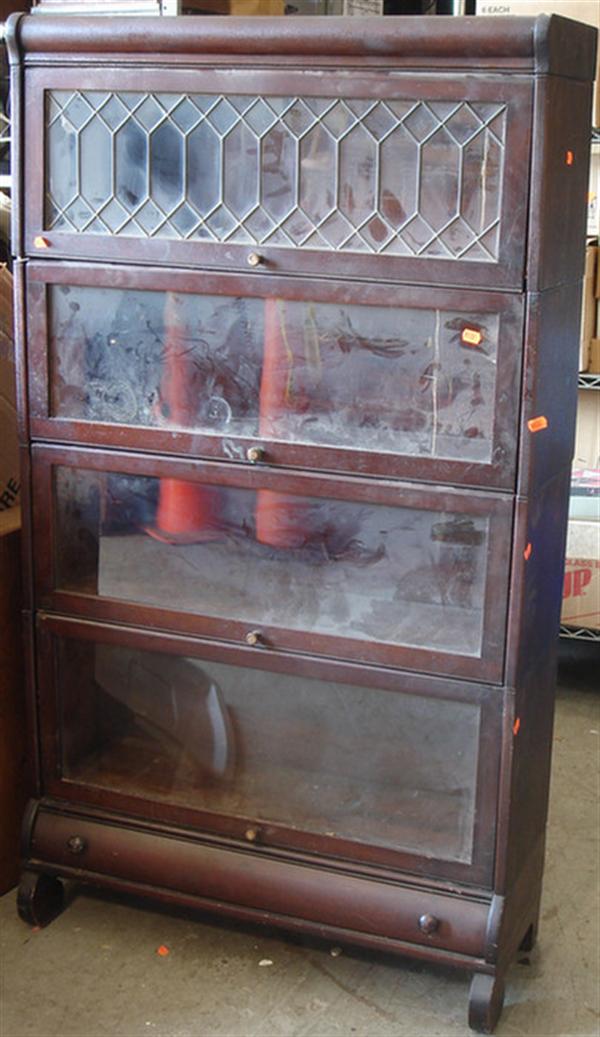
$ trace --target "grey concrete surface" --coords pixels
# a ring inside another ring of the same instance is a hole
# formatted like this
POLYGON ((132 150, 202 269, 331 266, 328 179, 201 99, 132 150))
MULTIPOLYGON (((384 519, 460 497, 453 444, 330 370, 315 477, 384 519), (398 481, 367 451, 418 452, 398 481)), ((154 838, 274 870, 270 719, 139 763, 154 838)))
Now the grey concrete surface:
MULTIPOLYGON (((332 957, 330 947, 251 929, 242 930, 113 897, 79 895, 52 925, 36 933, 17 919, 14 892, 0 899, 1 1004, 0 1031, 3 1037, 327 1037, 458 1037, 469 1033, 466 1021, 468 975, 350 950, 332 957), (169 948, 168 956, 156 954, 161 944, 169 948)), ((599 669, 567 648, 568 659, 560 672, 546 872, 539 946, 511 970, 503 1016, 496 1032, 499 1036, 596 1037, 599 1027, 598 776, 600 733, 599 669)))

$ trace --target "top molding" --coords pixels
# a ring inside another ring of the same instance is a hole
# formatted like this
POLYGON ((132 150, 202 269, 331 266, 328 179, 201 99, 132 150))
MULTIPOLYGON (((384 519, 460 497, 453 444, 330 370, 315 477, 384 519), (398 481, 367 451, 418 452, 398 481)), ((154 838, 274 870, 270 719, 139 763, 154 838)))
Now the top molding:
POLYGON ((521 71, 565 76, 583 81, 595 78, 596 30, 579 22, 553 15, 536 17, 359 17, 228 18, 202 17, 67 17, 11 15, 7 22, 6 37, 11 62, 71 55, 137 56, 180 55, 188 58, 214 56, 221 58, 244 55, 249 58, 299 57, 325 59, 364 59, 383 65, 393 63, 415 67, 464 64, 472 69, 480 61, 488 69, 514 67, 521 71))

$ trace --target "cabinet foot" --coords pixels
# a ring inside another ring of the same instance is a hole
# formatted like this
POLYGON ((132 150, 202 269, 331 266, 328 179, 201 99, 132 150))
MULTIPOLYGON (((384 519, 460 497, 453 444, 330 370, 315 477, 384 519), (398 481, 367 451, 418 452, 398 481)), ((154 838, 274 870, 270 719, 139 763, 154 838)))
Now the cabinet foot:
POLYGON ((476 973, 473 977, 471 984, 469 998, 469 1027, 477 1032, 487 1034, 493 1033, 503 1007, 505 985, 502 977, 480 973, 476 973))
POLYGON ((54 919, 62 911, 64 900, 63 884, 58 878, 25 870, 22 875, 17 894, 17 910, 22 920, 33 926, 44 926, 54 919))

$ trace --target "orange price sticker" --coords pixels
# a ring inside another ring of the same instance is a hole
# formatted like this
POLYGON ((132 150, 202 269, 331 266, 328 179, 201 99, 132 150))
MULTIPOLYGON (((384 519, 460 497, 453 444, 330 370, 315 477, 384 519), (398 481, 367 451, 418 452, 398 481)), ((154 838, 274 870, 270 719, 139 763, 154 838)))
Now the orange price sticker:
POLYGON ((565 161, 568 166, 572 166, 574 163, 574 154, 572 150, 567 150, 566 152, 565 161))
POLYGON ((461 337, 462 342, 468 345, 476 346, 480 344, 483 338, 482 334, 478 329, 466 327, 462 330, 461 337))
POLYGON ((527 562, 528 561, 532 553, 532 547, 531 542, 528 542, 528 543, 523 553, 524 558, 527 562))
POLYGON ((157 954, 162 957, 165 957, 169 955, 170 951, 170 949, 165 945, 160 945, 157 949, 157 954))
POLYGON ((544 416, 538 416, 528 421, 528 429, 533 433, 546 429, 548 426, 548 419, 544 416))
POLYGON ((513 735, 515 736, 517 735, 519 731, 521 726, 521 722, 520 717, 517 717, 514 722, 513 727, 513 735))

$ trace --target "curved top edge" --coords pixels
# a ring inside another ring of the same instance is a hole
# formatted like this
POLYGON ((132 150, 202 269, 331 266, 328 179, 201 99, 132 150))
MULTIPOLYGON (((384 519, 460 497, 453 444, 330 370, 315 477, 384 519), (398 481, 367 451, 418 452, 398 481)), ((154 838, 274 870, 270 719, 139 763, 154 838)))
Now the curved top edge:
POLYGON ((4 24, 4 38, 10 66, 18 64, 20 57, 19 25, 21 21, 25 16, 21 13, 11 13, 4 24))
POLYGON ((538 71, 554 71, 557 63, 564 73, 580 79, 594 78, 594 30, 583 24, 556 16, 512 17, 393 16, 389 17, 299 17, 287 18, 245 17, 171 17, 41 16, 23 16, 13 26, 22 53, 150 54, 283 56, 408 58, 412 61, 465 58, 471 66, 479 59, 531 59, 532 68, 538 71), (577 51, 576 62, 567 52, 577 51))

